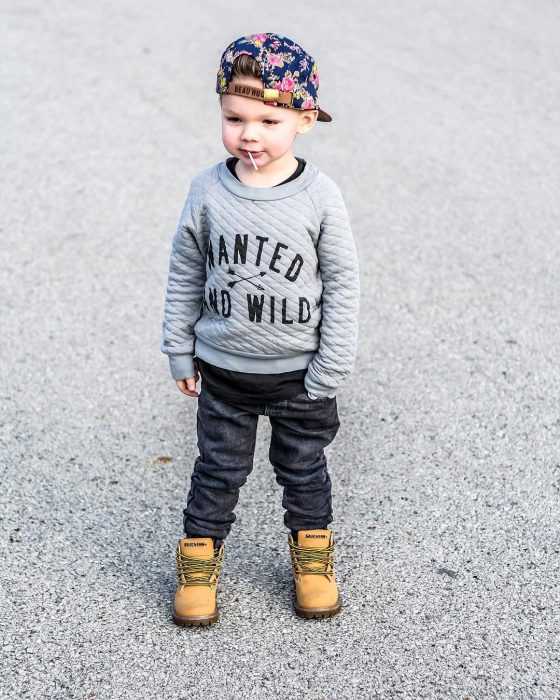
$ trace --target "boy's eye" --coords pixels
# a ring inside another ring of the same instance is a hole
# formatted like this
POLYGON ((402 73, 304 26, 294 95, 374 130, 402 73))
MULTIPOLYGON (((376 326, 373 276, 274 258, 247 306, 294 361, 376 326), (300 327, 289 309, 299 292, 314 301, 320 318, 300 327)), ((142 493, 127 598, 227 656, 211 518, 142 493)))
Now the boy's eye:
MULTIPOLYGON (((239 118, 235 117, 226 117, 227 122, 232 122, 232 123, 240 121, 239 118)), ((272 120, 263 120, 265 124, 273 125, 278 124, 278 121, 272 120)))

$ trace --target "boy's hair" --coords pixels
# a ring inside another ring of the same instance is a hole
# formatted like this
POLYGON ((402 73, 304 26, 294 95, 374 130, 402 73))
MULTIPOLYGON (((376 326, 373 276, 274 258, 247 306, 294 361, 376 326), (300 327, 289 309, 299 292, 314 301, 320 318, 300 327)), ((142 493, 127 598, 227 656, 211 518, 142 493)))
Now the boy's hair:
POLYGON ((246 54, 240 54, 233 60, 231 78, 251 78, 262 79, 262 73, 258 62, 253 56, 246 54))
MULTIPOLYGON (((231 80, 235 78, 254 78, 262 80, 262 73, 258 61, 253 56, 246 54, 239 54, 234 60, 232 65, 231 80)), ((221 93, 219 97, 221 105, 222 102, 222 97, 221 93)))

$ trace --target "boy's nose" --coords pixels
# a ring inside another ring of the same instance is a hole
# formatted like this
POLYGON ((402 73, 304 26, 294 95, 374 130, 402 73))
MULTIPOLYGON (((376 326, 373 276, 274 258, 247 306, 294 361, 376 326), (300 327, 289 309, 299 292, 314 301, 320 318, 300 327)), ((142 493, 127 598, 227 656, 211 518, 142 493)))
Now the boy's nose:
POLYGON ((253 141, 257 140, 257 136, 256 129, 253 127, 247 127, 243 130, 242 135, 242 140, 245 141, 253 141))

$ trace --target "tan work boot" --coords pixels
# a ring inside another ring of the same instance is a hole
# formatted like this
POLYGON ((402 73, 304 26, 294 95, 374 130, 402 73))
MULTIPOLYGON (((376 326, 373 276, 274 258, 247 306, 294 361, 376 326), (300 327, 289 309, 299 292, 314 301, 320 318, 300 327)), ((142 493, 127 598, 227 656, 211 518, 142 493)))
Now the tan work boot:
POLYGON ((294 605, 295 611, 300 617, 311 618, 329 617, 338 613, 341 608, 342 603, 335 580, 334 561, 334 535, 330 530, 326 529, 299 530, 297 544, 290 533, 288 537, 296 594, 294 605))
POLYGON ((214 549, 212 537, 204 537, 196 538, 180 538, 176 550, 177 571, 179 579, 174 600, 172 618, 176 624, 186 626, 210 625, 219 619, 216 597, 217 587, 224 555, 225 543, 221 544, 219 551, 214 549))

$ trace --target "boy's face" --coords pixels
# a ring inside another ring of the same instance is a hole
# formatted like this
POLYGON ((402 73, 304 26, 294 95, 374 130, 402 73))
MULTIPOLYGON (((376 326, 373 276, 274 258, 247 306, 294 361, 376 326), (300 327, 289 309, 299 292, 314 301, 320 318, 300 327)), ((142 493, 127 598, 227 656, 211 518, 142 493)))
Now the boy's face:
MULTIPOLYGON (((297 134, 306 133, 313 126, 318 114, 317 110, 299 110, 267 105, 260 100, 231 94, 221 94, 220 98, 222 113, 222 135, 223 143, 227 151, 241 160, 245 165, 252 167, 251 161, 246 151, 250 150, 257 166, 261 169, 285 156, 292 156, 291 148, 297 134)), ((244 78, 233 81, 263 89, 263 82, 254 78, 244 78)))

